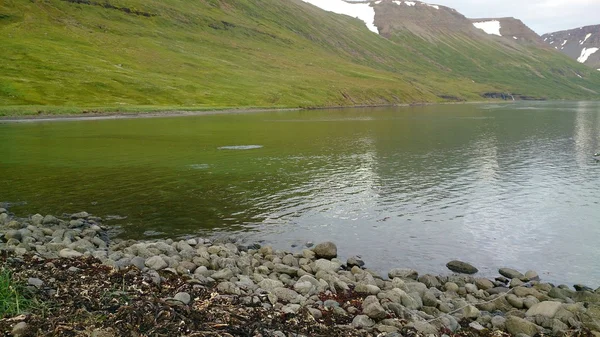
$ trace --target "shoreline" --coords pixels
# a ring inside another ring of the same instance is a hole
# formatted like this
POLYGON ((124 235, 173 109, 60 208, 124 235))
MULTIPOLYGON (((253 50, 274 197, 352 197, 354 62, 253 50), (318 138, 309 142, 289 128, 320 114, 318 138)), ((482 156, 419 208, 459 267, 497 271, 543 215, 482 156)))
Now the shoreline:
POLYGON ((539 333, 560 336, 576 331, 581 336, 600 336, 600 291, 578 284, 573 290, 567 286, 544 283, 534 271, 524 273, 503 267, 495 279, 477 277, 477 268, 456 260, 448 263, 449 272, 440 275, 424 274, 412 269, 393 268, 385 276, 368 269, 360 258, 355 256, 341 262, 335 243, 324 242, 295 253, 256 244, 242 245, 230 239, 214 240, 194 237, 186 240, 132 240, 112 239, 101 219, 84 212, 68 215, 64 218, 37 214, 27 218, 17 218, 0 208, 0 259, 16 280, 27 284, 33 298, 58 306, 59 310, 42 313, 33 310, 25 315, 0 319, 0 330, 18 336, 35 335, 47 330, 47 322, 75 326, 83 325, 100 331, 102 336, 118 336, 132 329, 141 329, 143 318, 124 324, 124 311, 133 316, 155 315, 160 309, 173 314, 164 323, 169 335, 204 333, 197 336, 226 336, 249 335, 250 322, 258 323, 251 332, 269 336, 401 336, 411 331, 417 335, 486 336, 496 332, 516 336, 533 336, 539 333), (186 331, 181 330, 178 322, 188 322, 186 331), (206 317, 208 308, 215 309, 215 315, 206 317), (15 332, 18 327, 31 334, 15 332), (93 320, 104 316, 103 324, 93 320), (73 316, 75 308, 82 312, 73 316))
POLYGON ((443 102, 428 102, 397 104, 375 105, 336 106, 318 107, 308 107, 304 108, 300 107, 276 108, 234 108, 207 110, 160 110, 145 112, 116 112, 60 114, 19 115, 0 116, 0 124, 19 123, 47 122, 52 121, 75 121, 98 120, 128 119, 149 118, 182 117, 211 115, 230 114, 242 114, 264 112, 273 112, 323 110, 327 110, 377 108, 408 107, 442 105, 483 104, 489 103, 502 104, 510 104, 515 102, 509 101, 500 101, 490 100, 488 101, 443 102))

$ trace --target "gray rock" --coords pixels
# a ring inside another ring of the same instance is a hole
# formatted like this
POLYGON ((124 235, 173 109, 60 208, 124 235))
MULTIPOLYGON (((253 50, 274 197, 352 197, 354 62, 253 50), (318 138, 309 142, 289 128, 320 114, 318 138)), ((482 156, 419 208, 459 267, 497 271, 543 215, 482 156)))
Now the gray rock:
POLYGON ((391 279, 397 278, 404 279, 410 279, 417 280, 418 276, 418 272, 416 270, 404 268, 396 268, 389 271, 388 276, 391 279))
POLYGON ((85 222, 83 220, 77 219, 78 220, 73 220, 69 221, 69 228, 78 228, 84 226, 85 222))
POLYGON ((431 307, 437 307, 438 303, 437 299, 434 294, 430 291, 428 291, 422 296, 423 304, 424 306, 431 307))
POLYGON ((226 294, 235 295, 241 295, 241 290, 234 284, 228 281, 224 282, 222 282, 217 285, 217 290, 222 293, 226 294))
POLYGON ((558 302, 549 301, 545 301, 536 304, 531 307, 526 313, 527 317, 539 316, 543 316, 549 318, 554 318, 559 310, 562 306, 562 303, 558 302))
POLYGON ((463 309, 463 317, 468 318, 474 319, 479 317, 480 313, 480 311, 475 307, 471 305, 469 305, 463 309))
POLYGON ((510 283, 510 287, 512 288, 519 287, 524 285, 524 282, 522 281, 518 278, 513 278, 510 283))
POLYGON ((469 325, 469 327, 477 331, 482 331, 486 328, 479 323, 475 321, 476 322, 471 322, 469 325))
POLYGON ((340 305, 337 301, 331 300, 327 300, 323 302, 323 306, 330 309, 334 307, 339 307, 340 305))
POLYGON ((277 280, 268 279, 264 279, 258 283, 259 287, 262 289, 270 292, 277 288, 283 287, 284 285, 281 281, 277 280))
MULTIPOLYGON (((285 274, 292 276, 296 276, 298 273, 298 268, 297 268, 283 264, 275 264, 274 269, 274 270, 276 273, 285 274)), ((331 261, 326 261, 329 262, 331 261)))
POLYGON ((314 271, 316 272, 320 271, 331 272, 335 273, 336 272, 340 269, 341 265, 339 262, 330 261, 325 259, 320 259, 316 261, 315 262, 314 267, 314 271))
POLYGON ((451 261, 446 264, 447 268, 454 272, 458 273, 469 274, 474 274, 478 272, 478 269, 473 266, 470 264, 465 262, 454 260, 452 261, 451 261))
POLYGON ((456 283, 452 282, 446 282, 444 286, 445 290, 449 292, 457 292, 459 290, 459 286, 456 283))
POLYGON ((419 296, 421 296, 428 290, 426 285, 422 283, 418 282, 406 282, 404 286, 404 288, 407 293, 411 293, 415 292, 419 294, 419 296))
POLYGON ((437 288, 441 286, 441 285, 437 277, 433 275, 429 274, 421 275, 418 279, 418 281, 424 284, 429 288, 437 288))
POLYGON ((472 294, 476 293, 478 290, 477 286, 474 284, 468 283, 463 287, 466 289, 467 293, 472 294))
POLYGON ((77 251, 70 248, 65 248, 61 250, 60 249, 59 255, 60 257, 65 258, 75 258, 83 256, 83 254, 77 251))
POLYGON ((231 269, 227 268, 220 270, 211 275, 212 278, 216 280, 230 280, 234 275, 233 271, 231 269))
POLYGON ((568 298, 572 297, 575 293, 571 291, 566 289, 562 289, 557 287, 553 287, 548 293, 548 296, 552 298, 560 299, 565 300, 568 298))
POLYGON ((524 308, 529 309, 532 307, 536 304, 540 302, 538 299, 532 296, 529 296, 523 299, 524 308))
POLYGON ((506 297, 506 299, 510 305, 511 305, 517 309, 523 309, 524 305, 523 299, 513 294, 508 294, 506 297))
POLYGON ((517 335, 522 333, 528 336, 534 336, 538 331, 537 325, 524 319, 514 316, 508 316, 506 320, 505 325, 506 329, 510 334, 517 335))
POLYGON ((29 333, 29 327, 27 323, 25 322, 19 322, 12 328, 11 332, 14 337, 18 337, 25 336, 29 333))
POLYGON ((314 252, 317 258, 330 259, 337 257, 337 246, 332 242, 324 242, 318 244, 313 248, 313 252, 314 252))
POLYGON ((141 270, 143 270, 145 267, 145 262, 146 260, 144 258, 137 256, 133 258, 132 258, 130 263, 134 266, 141 270))
POLYGON ((359 256, 355 256, 347 259, 347 263, 346 263, 349 268, 356 266, 360 268, 364 266, 365 264, 365 263, 359 256))
POLYGON ((54 225, 59 223, 59 220, 55 217, 51 215, 47 215, 43 218, 42 223, 44 225, 54 225))
POLYGON ((156 271, 167 268, 169 266, 167 262, 160 256, 153 256, 145 260, 145 266, 156 271))
POLYGON ((585 291, 593 292, 595 291, 591 288, 587 286, 580 284, 575 284, 574 287, 576 291, 580 292, 585 291))
POLYGON ((357 315, 353 320, 351 325, 355 328, 362 329, 373 327, 376 323, 370 318, 366 315, 357 315))
POLYGON ((355 289, 354 289, 357 293, 361 293, 373 295, 377 295, 381 290, 380 288, 374 285, 361 283, 358 283, 355 287, 355 289))
POLYGON ((4 233, 5 240, 13 239, 16 240, 21 241, 22 237, 22 233, 20 231, 16 230, 9 230, 4 233))
POLYGON ((39 214, 36 214, 31 217, 31 222, 34 226, 38 226, 41 225, 44 218, 43 216, 39 214))
POLYGON ((401 302, 402 300, 402 305, 408 309, 413 310, 417 310, 421 309, 423 304, 421 299, 420 298, 417 293, 412 293, 414 294, 404 294, 402 297, 401 302))
POLYGON ((322 318, 322 312, 319 310, 315 308, 310 308, 309 306, 308 310, 311 315, 316 319, 318 319, 322 318))
POLYGON ((478 289, 487 290, 493 288, 494 288, 494 284, 490 280, 483 278, 479 278, 475 280, 475 285, 476 285, 478 289))
POLYGON ((381 320, 387 317, 387 313, 384 308, 380 305, 380 304, 375 297, 375 301, 373 301, 366 306, 365 307, 363 302, 363 313, 369 317, 377 321, 381 320))
POLYGON ((84 211, 84 212, 75 213, 71 215, 71 219, 86 219, 90 216, 89 215, 88 213, 84 211))
POLYGON ((288 314, 295 314, 300 310, 301 306, 298 304, 286 304, 281 310, 281 312, 288 314))
POLYGON ((514 269, 508 268, 500 268, 498 272, 503 276, 508 278, 509 279, 513 279, 515 278, 520 279, 524 279, 525 277, 523 274, 518 271, 514 269))
POLYGON ((422 334, 429 335, 437 335, 439 331, 436 327, 429 323, 422 321, 417 321, 407 324, 407 326, 415 329, 422 334))
POLYGON ((540 279, 540 278, 537 272, 533 271, 534 270, 530 270, 526 272, 525 275, 524 274, 526 280, 531 281, 539 281, 540 279))
POLYGON ((186 305, 188 305, 191 301, 191 297, 189 293, 185 292, 178 292, 174 297, 174 299, 179 301, 186 305))
POLYGON ((41 288, 44 284, 44 283, 41 279, 37 278, 28 278, 28 284, 34 286, 38 288, 41 288))
POLYGON ((295 291, 287 288, 280 287, 278 288, 273 289, 272 293, 279 299, 285 302, 294 303, 299 303, 300 301, 301 296, 295 291))
POLYGON ((493 316, 491 322, 492 326, 494 329, 503 330, 505 329, 505 326, 506 318, 502 316, 493 316))
POLYGON ((4 208, 0 208, 0 214, 7 213, 7 210, 4 208))

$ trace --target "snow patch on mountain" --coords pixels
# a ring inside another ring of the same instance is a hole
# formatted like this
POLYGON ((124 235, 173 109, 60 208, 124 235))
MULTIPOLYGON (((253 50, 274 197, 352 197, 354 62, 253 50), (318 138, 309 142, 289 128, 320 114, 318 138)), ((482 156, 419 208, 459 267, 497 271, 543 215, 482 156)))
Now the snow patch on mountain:
POLYGON ((589 38, 590 36, 591 38, 592 33, 588 33, 584 39, 580 44, 583 45, 583 43, 585 43, 589 38))
POLYGON ((590 56, 599 50, 600 50, 600 48, 583 48, 581 55, 577 60, 577 61, 581 63, 585 63, 589 57, 590 56))
POLYGON ((477 28, 482 30, 487 33, 487 34, 492 35, 502 36, 500 32, 501 26, 500 22, 496 20, 495 20, 490 21, 476 22, 472 24, 477 28))
POLYGON ((365 22, 368 29, 376 33, 380 33, 378 29, 374 24, 375 16, 375 10, 367 3, 350 3, 340 0, 303 0, 304 2, 309 3, 324 10, 357 18, 365 22))

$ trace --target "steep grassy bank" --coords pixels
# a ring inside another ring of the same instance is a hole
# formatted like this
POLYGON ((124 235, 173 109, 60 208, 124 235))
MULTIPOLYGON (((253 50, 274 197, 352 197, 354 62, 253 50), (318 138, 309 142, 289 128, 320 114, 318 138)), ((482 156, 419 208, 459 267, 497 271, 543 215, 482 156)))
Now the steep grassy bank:
POLYGON ((478 100, 487 92, 507 91, 548 98, 597 99, 597 91, 578 88, 600 88, 600 75, 558 54, 531 50, 538 62, 525 57, 523 50, 504 49, 498 42, 490 41, 480 45, 471 40, 455 46, 452 40, 440 45, 420 39, 407 38, 390 40, 371 32, 359 20, 326 12, 297 0, 203 0, 191 2, 176 0, 113 0, 106 2, 82 0, 6 0, 0 7, 0 105, 4 114, 28 114, 42 112, 80 112, 86 110, 140 110, 146 107, 200 109, 231 107, 299 107, 426 102, 453 100, 478 100), (469 64, 457 56, 454 50, 469 47, 474 53, 469 64), (505 62, 524 62, 512 71, 494 65, 505 62), (539 81, 528 82, 531 73, 542 73, 539 81), (485 64, 485 67, 471 67, 472 62, 485 64), (576 69, 580 77, 569 69, 576 69), (481 61, 481 55, 490 56, 481 61))

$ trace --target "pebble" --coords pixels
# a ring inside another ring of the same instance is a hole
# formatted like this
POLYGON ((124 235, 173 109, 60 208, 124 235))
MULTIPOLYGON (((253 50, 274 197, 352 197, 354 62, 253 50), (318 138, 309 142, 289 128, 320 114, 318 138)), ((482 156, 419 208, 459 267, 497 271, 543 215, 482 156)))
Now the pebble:
POLYGON ((188 305, 191 301, 191 297, 189 293, 185 292, 178 292, 174 297, 174 299, 179 301, 186 305, 188 305))
POLYGON ((19 322, 12 328, 11 333, 14 337, 18 337, 27 335, 28 333, 28 324, 25 322, 19 322))
POLYGON ((41 288, 44 284, 44 283, 41 279, 37 278, 28 278, 28 284, 34 286, 38 288, 41 288))

